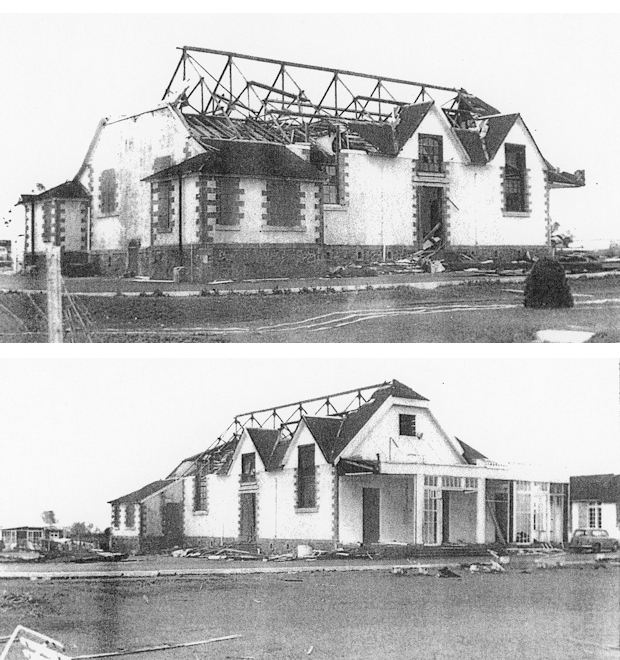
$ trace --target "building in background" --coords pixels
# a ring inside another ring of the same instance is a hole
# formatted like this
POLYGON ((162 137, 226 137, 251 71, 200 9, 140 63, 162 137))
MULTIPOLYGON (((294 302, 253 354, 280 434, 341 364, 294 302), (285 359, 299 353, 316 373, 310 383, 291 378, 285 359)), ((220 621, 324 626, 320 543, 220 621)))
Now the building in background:
POLYGON ((605 529, 612 538, 620 539, 620 475, 608 474, 596 474, 598 475, 574 476, 570 477, 570 492, 572 527, 572 531, 579 528, 605 529))

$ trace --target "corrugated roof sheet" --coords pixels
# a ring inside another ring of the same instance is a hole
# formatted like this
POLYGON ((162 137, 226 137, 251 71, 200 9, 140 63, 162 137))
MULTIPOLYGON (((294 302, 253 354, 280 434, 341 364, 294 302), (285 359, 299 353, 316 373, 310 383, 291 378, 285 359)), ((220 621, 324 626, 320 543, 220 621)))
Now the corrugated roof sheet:
POLYGON ((163 180, 191 173, 199 173, 223 176, 242 176, 264 178, 279 178, 310 181, 320 181, 325 179, 324 175, 317 169, 282 145, 262 142, 249 142, 226 140, 205 140, 205 145, 216 149, 196 156, 145 178, 145 181, 163 180))
POLYGON ((240 119, 234 119, 223 116, 219 116, 184 114, 183 117, 190 127, 194 137, 201 142, 212 139, 249 140, 286 144, 288 140, 275 123, 271 123, 264 120, 240 119))
POLYGON ((595 475, 587 475, 570 477, 570 496, 572 501, 585 501, 616 502, 620 504, 620 475, 608 474, 599 474, 595 475))
POLYGON ((175 481, 174 479, 167 479, 153 482, 142 488, 133 492, 110 501, 107 503, 114 504, 138 503, 140 502, 149 496, 175 481))

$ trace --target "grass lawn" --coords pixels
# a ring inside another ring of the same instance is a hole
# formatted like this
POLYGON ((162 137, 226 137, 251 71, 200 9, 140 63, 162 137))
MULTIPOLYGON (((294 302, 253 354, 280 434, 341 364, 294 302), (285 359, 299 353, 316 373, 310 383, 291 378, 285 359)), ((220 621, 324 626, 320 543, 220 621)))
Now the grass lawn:
MULTIPOLYGON (((595 341, 620 342, 620 277, 598 280, 577 279, 571 282, 576 302, 575 308, 563 310, 533 310, 524 308, 519 290, 523 286, 496 281, 458 285, 426 290, 405 288, 341 293, 317 293, 266 295, 218 295, 186 297, 154 296, 75 297, 76 304, 92 319, 95 341, 120 342, 137 341, 318 342, 531 342, 536 331, 545 329, 586 330, 596 333, 595 341), (592 304, 603 299, 608 302, 592 304)), ((42 294, 11 293, 0 296, 0 331, 5 341, 45 341, 45 321, 39 309, 45 311, 45 300, 42 294), (24 334, 26 329, 35 334, 24 334)))
POLYGON ((142 580, 138 579, 81 580, 66 582, 4 581, 0 592, 1 634, 8 634, 18 622, 64 642, 70 656, 162 644, 193 641, 234 634, 243 635, 237 640, 173 651, 143 654, 147 658, 198 660, 215 658, 267 660, 312 658, 330 660, 389 659, 530 660, 609 658, 618 654, 605 646, 618 646, 620 569, 614 567, 598 570, 592 566, 531 571, 527 575, 515 569, 504 574, 464 574, 462 580, 420 576, 397 576, 387 572, 278 574, 142 580), (8 595, 23 594, 31 599, 23 608, 4 608, 8 595))

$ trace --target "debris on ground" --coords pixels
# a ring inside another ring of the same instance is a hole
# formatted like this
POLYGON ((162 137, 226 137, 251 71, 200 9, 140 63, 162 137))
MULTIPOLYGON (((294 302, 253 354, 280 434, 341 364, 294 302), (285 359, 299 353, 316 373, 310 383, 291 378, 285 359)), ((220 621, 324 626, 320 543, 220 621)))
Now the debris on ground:
POLYGON ((42 596, 36 596, 29 592, 19 593, 12 593, 5 590, 0 594, 0 612, 17 611, 29 616, 40 617, 45 613, 56 612, 55 608, 51 601, 42 596))
POLYGON ((221 561, 228 560, 264 560, 265 556, 256 551, 250 551, 228 546, 215 549, 211 548, 191 547, 184 548, 176 547, 162 551, 162 554, 167 554, 176 558, 205 558, 209 560, 217 560, 221 561))
POLYGON ((461 578, 461 575, 451 570, 450 568, 446 567, 441 567, 437 573, 437 577, 442 578, 461 578))

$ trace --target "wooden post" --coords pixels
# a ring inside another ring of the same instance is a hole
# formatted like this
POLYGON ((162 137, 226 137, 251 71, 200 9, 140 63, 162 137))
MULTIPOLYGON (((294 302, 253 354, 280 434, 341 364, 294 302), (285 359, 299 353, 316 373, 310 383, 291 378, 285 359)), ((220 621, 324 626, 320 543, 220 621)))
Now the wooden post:
POLYGON ((62 299, 61 282, 60 251, 60 246, 48 246, 46 252, 47 288, 48 324, 48 343, 63 343, 62 299))

